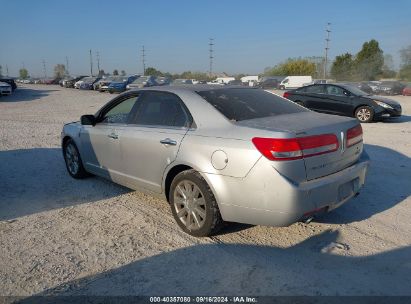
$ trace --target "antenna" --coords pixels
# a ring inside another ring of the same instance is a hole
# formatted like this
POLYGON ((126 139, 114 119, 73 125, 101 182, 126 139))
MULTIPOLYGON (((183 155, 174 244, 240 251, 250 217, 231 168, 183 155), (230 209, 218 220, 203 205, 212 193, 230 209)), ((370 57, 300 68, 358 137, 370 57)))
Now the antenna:
POLYGON ((331 30, 330 29, 331 24, 332 23, 328 22, 326 28, 326 37, 325 42, 326 40, 325 53, 324 70, 323 76, 325 80, 327 76, 327 70, 328 58, 328 54, 330 38, 330 34, 331 30))
POLYGON ((213 42, 214 38, 209 38, 209 77, 212 77, 213 69, 212 71, 213 65, 213 58, 214 60, 213 54, 214 50, 213 49, 214 44, 213 42))

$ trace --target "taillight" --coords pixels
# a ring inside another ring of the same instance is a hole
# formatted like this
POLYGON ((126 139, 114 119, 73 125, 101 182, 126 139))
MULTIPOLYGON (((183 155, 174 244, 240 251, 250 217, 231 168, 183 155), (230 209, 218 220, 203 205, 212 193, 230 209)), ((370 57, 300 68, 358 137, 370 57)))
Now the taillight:
POLYGON ((360 142, 362 142, 363 138, 363 133, 361 125, 360 124, 348 130, 347 131, 347 147, 353 146, 354 145, 360 142))
POLYGON ((284 92, 283 97, 288 99, 291 94, 288 92, 284 92))
POLYGON ((325 134, 319 135, 298 138, 285 139, 271 138, 262 138, 256 137, 251 140, 256 147, 267 159, 279 161, 301 159, 306 157, 310 157, 336 151, 339 147, 337 137, 333 134, 325 134))

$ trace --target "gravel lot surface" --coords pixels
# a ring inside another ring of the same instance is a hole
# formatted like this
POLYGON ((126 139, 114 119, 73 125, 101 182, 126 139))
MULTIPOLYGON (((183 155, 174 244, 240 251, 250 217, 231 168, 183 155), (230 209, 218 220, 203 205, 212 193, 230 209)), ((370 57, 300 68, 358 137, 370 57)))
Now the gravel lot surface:
POLYGON ((367 182, 360 195, 335 211, 308 225, 299 223, 283 228, 230 224, 217 237, 197 239, 184 234, 174 222, 167 203, 95 177, 84 180, 73 180, 66 171, 60 147, 60 132, 64 123, 79 119, 81 114, 93 113, 114 96, 109 94, 41 85, 29 85, 19 88, 12 96, 0 97, 0 295, 30 296, 35 295, 244 295, 411 295, 411 97, 396 96, 392 98, 402 103, 404 115, 400 120, 363 125, 366 148, 372 160, 367 182))

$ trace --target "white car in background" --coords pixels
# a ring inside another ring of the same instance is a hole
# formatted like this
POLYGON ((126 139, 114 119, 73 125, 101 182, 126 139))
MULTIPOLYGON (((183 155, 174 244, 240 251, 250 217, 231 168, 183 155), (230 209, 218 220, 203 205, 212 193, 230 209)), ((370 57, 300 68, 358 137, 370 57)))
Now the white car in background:
POLYGON ((81 80, 80 80, 76 82, 75 81, 74 88, 76 89, 80 89, 81 84, 84 83, 85 78, 81 80))
POLYGON ((0 82, 0 95, 10 95, 12 93, 12 89, 11 85, 7 84, 9 83, 4 82, 0 82))

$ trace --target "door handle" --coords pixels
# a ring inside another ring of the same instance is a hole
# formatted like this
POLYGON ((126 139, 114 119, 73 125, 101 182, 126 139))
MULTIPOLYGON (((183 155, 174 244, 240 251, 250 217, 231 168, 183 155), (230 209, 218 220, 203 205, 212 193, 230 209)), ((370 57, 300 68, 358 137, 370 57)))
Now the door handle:
POLYGON ((177 142, 176 141, 169 138, 165 138, 167 139, 160 140, 160 143, 166 145, 173 145, 173 146, 177 145, 177 142))
POLYGON ((118 135, 114 133, 110 133, 112 134, 107 135, 108 137, 114 139, 118 139, 118 135))

